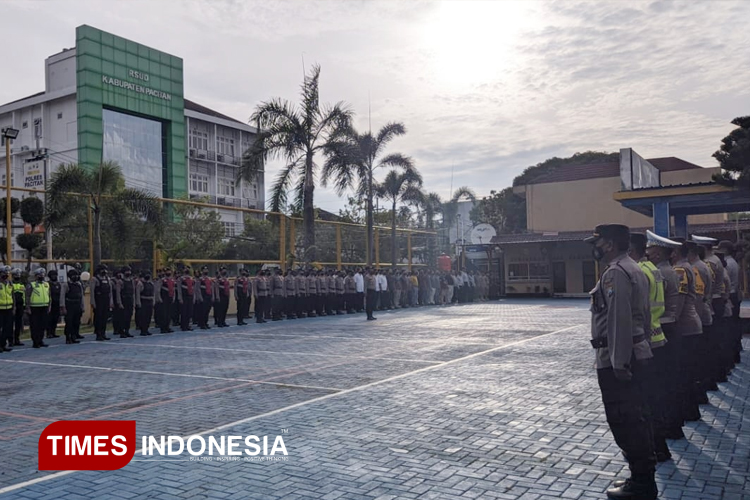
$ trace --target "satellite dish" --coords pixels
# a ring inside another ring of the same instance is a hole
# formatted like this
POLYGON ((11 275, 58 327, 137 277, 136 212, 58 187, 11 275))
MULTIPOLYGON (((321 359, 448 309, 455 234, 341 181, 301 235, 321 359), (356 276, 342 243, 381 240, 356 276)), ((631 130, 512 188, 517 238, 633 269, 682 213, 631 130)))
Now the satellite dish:
POLYGON ((470 236, 471 243, 477 245, 486 244, 490 244, 493 237, 496 236, 496 231, 494 227, 489 224, 483 223, 475 226, 472 230, 470 236))

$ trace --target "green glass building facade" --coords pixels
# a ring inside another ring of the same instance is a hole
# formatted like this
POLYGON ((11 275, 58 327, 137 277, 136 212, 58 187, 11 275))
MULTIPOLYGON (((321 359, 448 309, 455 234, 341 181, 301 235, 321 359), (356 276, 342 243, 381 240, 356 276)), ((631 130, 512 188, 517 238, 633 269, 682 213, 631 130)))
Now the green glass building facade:
POLYGON ((79 163, 93 168, 101 162, 109 160, 117 161, 130 185, 170 198, 183 196, 187 191, 185 105, 183 91, 183 59, 91 27, 83 25, 76 29, 76 69, 78 144, 79 163))

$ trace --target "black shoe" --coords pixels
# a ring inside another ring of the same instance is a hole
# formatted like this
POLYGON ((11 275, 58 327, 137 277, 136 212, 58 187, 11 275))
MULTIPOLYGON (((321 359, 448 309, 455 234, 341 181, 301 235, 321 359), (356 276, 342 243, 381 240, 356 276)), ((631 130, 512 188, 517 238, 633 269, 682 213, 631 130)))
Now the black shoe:
POLYGON ((643 484, 635 482, 632 479, 628 479, 621 485, 608 489, 606 493, 608 497, 612 499, 629 500, 657 500, 658 492, 655 482, 652 481, 647 484, 643 484))
POLYGON ((45 342, 42 342, 38 345, 41 347, 49 347, 49 345, 44 343, 45 342))
POLYGON ((80 344, 80 341, 76 340, 77 339, 72 339, 71 342, 71 344, 80 344))
POLYGON ((148 333, 142 332, 138 335, 143 336, 148 336, 148 333))
POLYGON ((124 334, 120 334, 119 336, 121 339, 128 338, 129 336, 124 334))
POLYGON ((25 344, 21 342, 15 342, 11 345, 16 346, 24 346, 25 344))
POLYGON ((0 347, 0 352, 10 352, 13 350, 9 347, 2 347, 1 349, 0 347))
POLYGON ((713 382, 708 386, 707 391, 718 391, 719 389, 716 382, 713 382))
POLYGON ((671 429, 666 433, 665 437, 666 439, 677 440, 685 438, 685 436, 681 428, 682 427, 676 427, 671 429))
POLYGON ((701 415, 699 410, 694 410, 696 411, 692 412, 685 416, 685 421, 688 422, 693 422, 701 420, 701 415))
POLYGON ((98 341, 103 341, 106 339, 102 336, 96 336, 95 340, 98 341))
POLYGON ((368 317, 367 319, 368 321, 373 320, 377 320, 377 318, 373 317, 368 317))
POLYGON ((125 332, 125 337, 130 338, 134 337, 135 336, 129 333, 130 332, 125 332))
POLYGON ((661 463, 664 462, 668 461, 672 459, 672 457, 671 453, 667 450, 668 451, 662 451, 656 452, 656 456, 657 462, 661 463))
POLYGON ((48 339, 59 338, 60 336, 56 334, 52 334, 54 335, 47 335, 46 338, 48 339))
POLYGON ((38 344, 35 344, 31 347, 35 348, 39 348, 42 347, 38 344))
POLYGON ((81 340, 85 338, 82 335, 78 334, 75 338, 81 340))
POLYGON ((281 318, 272 318, 271 322, 272 321, 280 321, 283 319, 281 318))

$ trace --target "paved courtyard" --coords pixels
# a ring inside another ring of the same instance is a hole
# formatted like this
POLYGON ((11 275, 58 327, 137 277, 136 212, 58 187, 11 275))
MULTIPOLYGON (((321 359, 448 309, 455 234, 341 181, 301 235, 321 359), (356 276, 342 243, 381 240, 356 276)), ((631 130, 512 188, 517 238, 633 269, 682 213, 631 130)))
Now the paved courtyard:
MULTIPOLYGON (((366 322, 363 315, 308 319, 103 342, 84 341, 79 347, 56 344, 47 349, 19 348, 0 357, 0 499, 152 498, 157 499, 421 499, 490 498, 536 500, 559 499, 601 499, 613 478, 625 476, 626 466, 606 427, 593 368, 586 301, 503 301, 499 302, 379 313, 377 322, 366 322), (36 471, 37 441, 45 425, 62 419, 135 419, 140 435, 284 435, 289 460, 281 462, 195 462, 139 457, 119 471, 54 473, 36 471)), ((685 428, 687 439, 671 443, 674 461, 660 465, 656 474, 662 499, 750 500, 750 355, 745 351, 743 363, 702 408, 704 419, 685 428)))

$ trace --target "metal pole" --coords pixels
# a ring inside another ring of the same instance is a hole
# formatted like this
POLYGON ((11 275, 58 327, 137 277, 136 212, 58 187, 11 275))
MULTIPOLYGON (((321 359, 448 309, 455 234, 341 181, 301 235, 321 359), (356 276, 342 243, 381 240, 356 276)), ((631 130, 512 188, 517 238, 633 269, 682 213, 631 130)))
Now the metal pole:
MULTIPOLYGON (((46 260, 52 260, 52 237, 51 232, 45 225, 46 254, 46 260)), ((44 187, 46 191, 48 179, 48 172, 49 164, 47 154, 44 158, 44 187)), ((46 196, 45 194, 44 199, 46 205, 46 196)))
POLYGON ((12 256, 12 227, 11 198, 12 192, 11 187, 12 183, 11 178, 11 152, 10 143, 11 139, 9 137, 5 137, 6 149, 6 253, 7 265, 11 266, 12 256))
POLYGON ((342 259, 341 254, 342 250, 341 229, 341 225, 335 226, 336 234, 336 251, 337 269, 340 270, 342 269, 342 259))
POLYGON ((411 236, 411 232, 407 232, 407 251, 408 265, 408 269, 411 273, 412 269, 412 247, 411 236))
MULTIPOLYGON (((380 265, 379 242, 379 230, 376 228, 373 229, 374 233, 374 244, 375 260, 376 268, 380 269, 380 265)), ((396 243, 394 240, 393 244, 395 245, 396 243)))
POLYGON ((279 214, 280 221, 279 222, 279 256, 280 266, 283 272, 286 270, 286 216, 283 214, 279 214))

